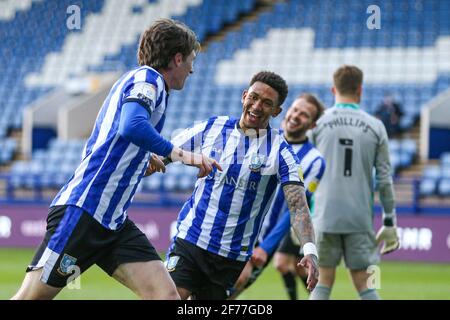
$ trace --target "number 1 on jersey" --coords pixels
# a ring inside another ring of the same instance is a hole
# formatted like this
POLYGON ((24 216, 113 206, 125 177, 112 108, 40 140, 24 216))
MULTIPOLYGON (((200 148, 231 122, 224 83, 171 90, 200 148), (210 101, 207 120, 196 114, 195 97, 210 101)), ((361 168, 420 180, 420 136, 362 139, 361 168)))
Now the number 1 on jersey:
POLYGON ((353 144, 353 140, 351 139, 339 139, 340 144, 344 146, 345 147, 344 152, 345 150, 344 157, 344 176, 349 178, 352 174, 352 158, 353 152, 352 148, 353 144))

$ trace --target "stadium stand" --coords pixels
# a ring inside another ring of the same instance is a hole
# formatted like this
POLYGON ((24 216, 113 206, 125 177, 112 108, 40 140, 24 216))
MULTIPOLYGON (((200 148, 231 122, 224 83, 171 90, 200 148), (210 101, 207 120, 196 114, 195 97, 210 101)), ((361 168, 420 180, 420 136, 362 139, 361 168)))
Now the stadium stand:
MULTIPOLYGON (((214 115, 225 114, 239 117, 241 93, 250 75, 262 69, 270 69, 283 75, 289 81, 290 91, 285 106, 289 105, 298 93, 308 91, 316 94, 330 107, 333 98, 329 92, 330 76, 335 68, 342 63, 351 63, 361 66, 366 75, 362 106, 367 112, 374 113, 385 92, 391 92, 404 107, 405 114, 401 123, 402 130, 409 131, 419 119, 420 107, 440 92, 450 87, 450 1, 386 0, 379 4, 384 17, 381 30, 371 30, 366 27, 366 9, 372 1, 352 1, 334 0, 269 2, 268 6, 257 0, 231 1, 210 0, 156 1, 132 0, 76 1, 81 8, 83 26, 79 31, 60 28, 67 16, 62 15, 44 22, 38 20, 45 12, 63 10, 72 3, 54 0, 30 1, 20 7, 9 9, 16 12, 0 19, 0 33, 6 36, 0 50, 0 66, 5 72, 0 73, 0 90, 6 98, 0 102, 0 141, 4 141, 10 130, 21 126, 21 108, 73 77, 90 72, 122 71, 136 66, 135 55, 139 34, 148 22, 160 17, 170 17, 183 21, 196 31, 205 48, 195 61, 195 75, 189 79, 184 91, 171 93, 167 119, 163 133, 168 138, 176 129, 185 127, 214 115)), ((34 153, 31 162, 17 162, 11 166, 11 185, 15 187, 58 187, 76 164, 75 155, 80 149, 80 141, 54 141, 48 149, 34 153), (23 171, 32 168, 34 178, 26 178, 23 171), (65 163, 64 168, 58 165, 59 160, 65 163)), ((163 177, 159 174, 145 180, 141 187, 142 191, 168 190, 185 191, 193 187, 196 171, 175 166, 163 177)), ((417 157, 417 141, 400 138, 390 141, 390 146, 394 175, 413 164, 417 157)), ((419 195, 449 195, 448 178, 443 176, 444 170, 440 170, 438 177, 432 176, 425 169, 419 195)), ((0 162, 10 162, 13 153, 2 148, 0 162)), ((274 127, 280 124, 280 117, 274 121, 274 127)), ((5 1, 12 8, 14 1, 5 1)))
POLYGON ((420 187, 420 195, 423 196, 437 195, 438 196, 450 196, 450 152, 446 152, 441 155, 440 159, 439 164, 435 165, 427 165, 424 170, 421 180, 420 187))

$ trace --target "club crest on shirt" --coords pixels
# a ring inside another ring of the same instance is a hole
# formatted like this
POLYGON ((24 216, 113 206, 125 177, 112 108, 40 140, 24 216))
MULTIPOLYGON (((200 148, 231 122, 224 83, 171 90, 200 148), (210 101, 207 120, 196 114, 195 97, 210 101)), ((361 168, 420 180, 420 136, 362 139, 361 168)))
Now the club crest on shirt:
POLYGON ((57 270, 61 275, 65 276, 69 274, 69 267, 75 265, 77 259, 67 254, 64 254, 63 258, 61 259, 59 268, 57 270))
POLYGON ((171 256, 168 261, 166 267, 167 271, 169 272, 173 272, 175 269, 178 262, 180 258, 180 256, 171 256))
POLYGON ((259 172, 264 163, 265 159, 265 156, 264 156, 256 153, 252 155, 250 164, 249 165, 249 169, 253 172, 259 172))

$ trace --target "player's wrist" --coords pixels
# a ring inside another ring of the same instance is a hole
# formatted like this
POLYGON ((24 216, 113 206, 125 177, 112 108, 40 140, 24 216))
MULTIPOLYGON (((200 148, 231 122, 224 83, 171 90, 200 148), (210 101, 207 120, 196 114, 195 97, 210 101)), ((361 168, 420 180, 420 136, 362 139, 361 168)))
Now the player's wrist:
POLYGON ((388 213, 383 212, 382 218, 383 224, 386 227, 395 227, 396 225, 396 215, 395 208, 392 212, 388 213))
POLYGON ((317 249, 315 244, 311 242, 308 242, 304 244, 302 250, 303 248, 303 253, 305 256, 310 255, 315 255, 318 259, 318 254, 317 249))

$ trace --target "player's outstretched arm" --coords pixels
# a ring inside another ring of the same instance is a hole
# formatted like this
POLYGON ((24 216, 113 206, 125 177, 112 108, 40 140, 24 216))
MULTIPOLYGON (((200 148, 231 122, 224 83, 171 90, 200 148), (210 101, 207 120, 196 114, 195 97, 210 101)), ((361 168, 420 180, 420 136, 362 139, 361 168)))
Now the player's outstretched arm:
POLYGON ((204 155, 200 153, 189 152, 181 149, 181 148, 174 146, 174 147, 170 155, 170 158, 173 162, 180 161, 184 164, 192 166, 199 168, 199 173, 197 176, 198 178, 202 178, 208 175, 212 172, 215 167, 217 169, 222 172, 222 168, 219 163, 215 160, 204 155))
POLYGON ((306 198, 304 189, 301 185, 295 184, 288 184, 283 187, 284 194, 287 202, 291 217, 291 225, 302 246, 303 246, 304 257, 299 264, 308 269, 307 289, 311 291, 314 289, 318 281, 319 274, 318 263, 318 257, 314 237, 314 231, 306 198))

